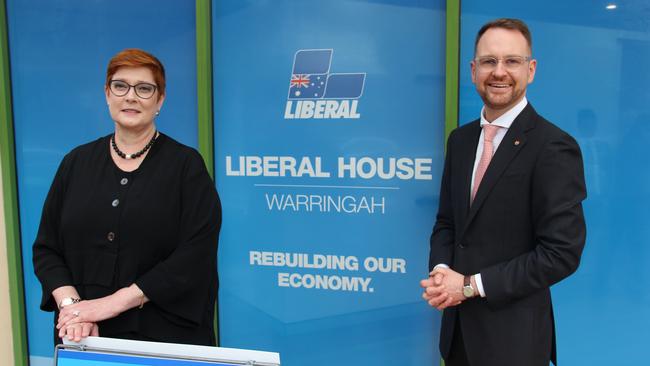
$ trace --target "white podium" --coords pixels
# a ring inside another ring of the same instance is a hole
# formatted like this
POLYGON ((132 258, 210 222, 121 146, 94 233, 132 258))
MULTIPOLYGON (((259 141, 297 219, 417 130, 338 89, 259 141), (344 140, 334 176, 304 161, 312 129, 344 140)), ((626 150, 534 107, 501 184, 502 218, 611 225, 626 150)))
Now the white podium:
POLYGON ((55 366, 212 366, 217 365, 230 366, 239 365, 262 366, 280 366, 280 358, 278 353, 239 349, 166 343, 139 341, 97 337, 87 337, 79 343, 66 341, 55 348, 55 366))

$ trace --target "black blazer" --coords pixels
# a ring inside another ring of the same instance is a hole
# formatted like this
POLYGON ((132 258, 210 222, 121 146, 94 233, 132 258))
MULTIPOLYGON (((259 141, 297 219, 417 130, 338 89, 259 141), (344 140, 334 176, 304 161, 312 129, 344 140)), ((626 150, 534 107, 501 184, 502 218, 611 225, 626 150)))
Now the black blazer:
POLYGON ((99 335, 109 337, 137 336, 167 342, 212 345, 216 344, 213 323, 218 283, 216 262, 219 230, 221 223, 221 206, 215 187, 198 152, 177 142, 161 133, 139 168, 132 172, 123 172, 111 161, 109 135, 76 148, 63 158, 45 202, 38 233, 33 246, 33 259, 35 272, 42 285, 41 310, 56 311, 57 307, 51 294, 54 289, 67 284, 75 287, 83 299, 94 299, 109 295, 135 282, 150 300, 143 308, 133 308, 115 317, 99 323, 99 335))
POLYGON ((477 145, 481 130, 479 120, 457 128, 449 137, 441 189, 438 215, 430 241, 430 270, 438 263, 447 263, 457 272, 469 275, 481 273, 486 298, 475 297, 443 312, 439 350, 444 358, 448 356, 456 320, 460 323, 469 360, 475 366, 519 366, 548 365, 549 358, 556 364, 554 320, 549 287, 568 276, 577 269, 586 238, 586 230, 581 202, 587 197, 580 148, 572 137, 537 114, 529 103, 514 121, 498 148, 478 189, 474 202, 470 205, 470 186, 477 145))

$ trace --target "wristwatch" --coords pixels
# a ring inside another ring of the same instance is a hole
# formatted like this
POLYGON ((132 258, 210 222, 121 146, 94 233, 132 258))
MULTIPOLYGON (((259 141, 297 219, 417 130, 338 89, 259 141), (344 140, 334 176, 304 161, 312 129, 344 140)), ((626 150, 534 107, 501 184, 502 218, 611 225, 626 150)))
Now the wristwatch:
POLYGON ((472 287, 471 282, 471 277, 469 276, 464 276, 464 278, 463 295, 467 298, 469 298, 474 297, 476 292, 474 288, 472 287))
POLYGON ((66 297, 62 299, 59 304, 59 309, 61 309, 66 306, 74 304, 79 302, 82 300, 79 298, 70 297, 66 297))

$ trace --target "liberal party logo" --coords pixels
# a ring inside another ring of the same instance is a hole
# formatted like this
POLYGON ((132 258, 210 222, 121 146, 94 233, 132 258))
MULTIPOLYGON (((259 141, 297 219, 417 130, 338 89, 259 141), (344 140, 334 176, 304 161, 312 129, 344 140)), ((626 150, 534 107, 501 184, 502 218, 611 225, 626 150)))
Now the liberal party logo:
POLYGON ((366 73, 334 73, 330 71, 333 49, 307 49, 297 51, 294 57, 293 68, 289 88, 288 99, 285 110, 284 119, 310 119, 361 118, 357 111, 358 101, 363 92, 366 73))

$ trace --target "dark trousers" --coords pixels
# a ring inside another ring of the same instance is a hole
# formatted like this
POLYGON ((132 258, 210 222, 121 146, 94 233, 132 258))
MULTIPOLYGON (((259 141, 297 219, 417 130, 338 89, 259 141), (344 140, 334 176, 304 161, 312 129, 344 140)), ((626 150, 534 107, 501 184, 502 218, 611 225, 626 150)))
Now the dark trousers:
POLYGON ((457 317, 455 324, 451 348, 447 359, 445 359, 445 366, 471 366, 468 360, 463 340, 462 333, 460 325, 460 321, 457 317))

